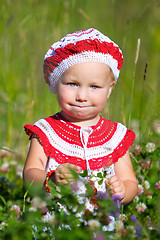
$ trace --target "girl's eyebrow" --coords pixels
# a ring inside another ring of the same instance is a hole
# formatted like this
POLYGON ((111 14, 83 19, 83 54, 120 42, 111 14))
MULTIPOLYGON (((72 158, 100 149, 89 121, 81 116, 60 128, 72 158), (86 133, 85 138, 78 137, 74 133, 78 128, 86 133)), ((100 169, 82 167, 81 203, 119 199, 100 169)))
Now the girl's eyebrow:
POLYGON ((96 82, 95 80, 90 83, 93 85, 101 84, 99 83, 101 82, 97 80, 96 82))
POLYGON ((91 85, 103 85, 103 81, 97 80, 93 80, 91 83, 91 85))
POLYGON ((75 82, 79 83, 81 81, 79 81, 75 78, 66 78, 65 81, 70 82, 75 82))
POLYGON ((71 78, 69 78, 65 77, 67 78, 62 78, 62 82, 67 83, 71 83, 69 82, 79 84, 81 82, 77 80, 74 78, 69 77, 71 78))
POLYGON ((77 80, 78 81, 75 75, 74 74, 70 75, 72 74, 65 74, 67 75, 63 77, 63 79, 68 80, 77 80), (68 77, 68 75, 69 75, 69 76, 68 77))

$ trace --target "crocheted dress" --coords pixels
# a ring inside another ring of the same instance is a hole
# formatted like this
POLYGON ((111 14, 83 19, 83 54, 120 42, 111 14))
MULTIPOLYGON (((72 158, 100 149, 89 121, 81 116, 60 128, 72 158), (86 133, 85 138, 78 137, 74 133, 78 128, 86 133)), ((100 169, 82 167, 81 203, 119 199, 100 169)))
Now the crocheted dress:
MULTIPOLYGON (((106 173, 106 178, 111 178, 115 174, 114 169, 114 163, 118 161, 118 159, 124 155, 135 139, 135 135, 133 131, 127 129, 124 125, 120 123, 116 123, 106 119, 100 116, 100 118, 97 124, 93 126, 80 128, 81 127, 66 121, 60 113, 54 115, 44 119, 41 119, 33 125, 26 124, 24 127, 27 134, 31 137, 33 133, 38 136, 43 147, 45 153, 49 158, 46 167, 46 171, 54 170, 61 164, 65 163, 69 163, 74 164, 81 167, 83 170, 87 170, 89 175, 92 175, 92 184, 93 182, 98 195, 106 191, 105 182, 105 178, 101 185, 97 184, 100 179, 96 176, 100 171, 103 175, 104 170, 106 173)), ((79 182, 79 190, 77 194, 81 195, 85 194, 86 188, 85 190, 84 179, 81 178, 79 182)), ((86 202, 86 206, 90 211, 94 211, 94 205, 89 202, 86 202)), ((79 200, 84 202, 84 197, 79 200)))

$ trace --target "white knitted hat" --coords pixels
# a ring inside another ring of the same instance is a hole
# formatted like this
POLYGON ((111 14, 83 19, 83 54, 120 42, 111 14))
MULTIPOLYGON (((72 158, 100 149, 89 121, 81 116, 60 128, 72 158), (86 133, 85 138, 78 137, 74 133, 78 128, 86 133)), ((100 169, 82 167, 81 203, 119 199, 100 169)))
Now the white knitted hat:
POLYGON ((107 37, 97 30, 92 28, 89 29, 75 32, 67 35, 59 41, 53 44, 48 51, 45 56, 44 61, 44 73, 46 82, 47 82, 52 93, 56 93, 56 84, 58 80, 67 69, 72 66, 79 63, 88 62, 96 62, 103 63, 109 66, 113 72, 115 79, 116 83, 119 76, 120 70, 123 63, 123 59, 122 52, 119 48, 117 44, 116 44, 107 37))

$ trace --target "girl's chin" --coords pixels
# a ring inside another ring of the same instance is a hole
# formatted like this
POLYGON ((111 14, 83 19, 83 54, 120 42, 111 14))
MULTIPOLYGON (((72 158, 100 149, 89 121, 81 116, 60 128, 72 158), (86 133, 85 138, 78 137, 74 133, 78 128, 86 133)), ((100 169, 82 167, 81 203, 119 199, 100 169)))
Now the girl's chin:
POLYGON ((63 112, 62 113, 63 117, 69 121, 73 123, 76 122, 74 123, 83 122, 90 122, 94 124, 95 123, 97 123, 97 119, 99 119, 99 115, 94 116, 86 114, 82 114, 78 113, 77 114, 73 113, 75 114, 71 113, 73 114, 70 113, 70 114, 63 112))

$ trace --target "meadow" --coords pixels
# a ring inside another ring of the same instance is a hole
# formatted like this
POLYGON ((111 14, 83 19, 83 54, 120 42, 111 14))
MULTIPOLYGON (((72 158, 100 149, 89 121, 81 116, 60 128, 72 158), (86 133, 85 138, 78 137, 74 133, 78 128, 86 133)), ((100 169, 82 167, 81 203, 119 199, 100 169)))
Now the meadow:
MULTIPOLYGON (((0 184, 1 188, 0 199, 0 239, 33 239, 33 225, 39 226, 34 239, 52 239, 52 231, 56 231, 57 239, 62 239, 67 232, 68 239, 107 239, 111 234, 102 231, 103 223, 98 217, 92 226, 81 224, 71 211, 70 217, 65 217, 63 212, 61 216, 55 215, 51 222, 39 221, 45 216, 45 208, 52 209, 50 199, 45 200, 38 196, 42 202, 42 208, 35 206, 33 191, 28 193, 23 187, 22 176, 23 165, 27 154, 29 143, 28 138, 25 134, 23 127, 25 123, 33 123, 39 119, 52 115, 59 110, 56 98, 49 90, 48 86, 44 83, 43 70, 43 63, 44 55, 52 44, 68 33, 92 27, 96 28, 102 32, 118 44, 123 52, 124 62, 119 79, 112 94, 101 115, 117 122, 121 122, 136 133, 136 139, 131 150, 132 161, 139 184, 139 193, 132 203, 124 207, 120 207, 121 217, 117 219, 117 230, 112 233, 112 239, 159 239, 160 229, 160 209, 158 204, 160 197, 160 98, 159 90, 160 86, 160 4, 159 0, 120 0, 40 0, 29 1, 12 0, 0 0, 0 7, 0 138, 0 184), (76 222, 72 227, 73 231, 65 228, 59 228, 59 221, 65 226, 70 222, 76 222), (42 231, 47 224, 46 232, 42 231)), ((116 205, 113 200, 107 199, 107 206, 116 205)), ((61 194, 67 194, 63 188, 61 194)), ((73 204, 77 204, 76 199, 73 199, 73 204)), ((52 193, 55 197, 54 187, 52 193)))

